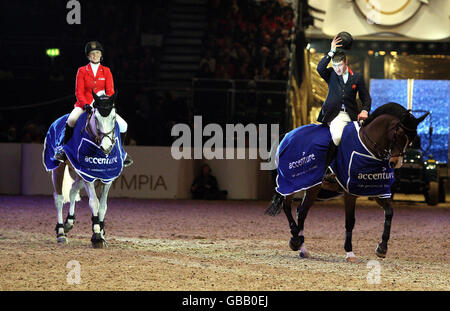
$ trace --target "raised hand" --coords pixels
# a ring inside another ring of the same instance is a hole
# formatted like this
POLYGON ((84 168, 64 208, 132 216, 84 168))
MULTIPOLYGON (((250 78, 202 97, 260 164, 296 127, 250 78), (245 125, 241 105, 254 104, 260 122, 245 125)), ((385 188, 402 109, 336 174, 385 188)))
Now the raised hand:
POLYGON ((332 51, 336 51, 337 46, 338 47, 342 47, 342 44, 338 44, 343 41, 342 40, 342 39, 336 35, 332 41, 331 44, 331 49, 332 51))

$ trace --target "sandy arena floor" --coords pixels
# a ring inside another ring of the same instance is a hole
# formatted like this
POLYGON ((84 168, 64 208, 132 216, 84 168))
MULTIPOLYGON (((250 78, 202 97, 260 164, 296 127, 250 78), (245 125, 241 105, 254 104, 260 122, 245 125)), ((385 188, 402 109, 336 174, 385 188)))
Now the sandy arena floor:
POLYGON ((76 212, 77 222, 69 235, 69 245, 57 245, 55 235, 56 213, 51 196, 0 196, 0 290, 188 290, 276 290, 450 290, 450 204, 441 204, 435 207, 415 202, 396 202, 388 254, 386 259, 378 259, 373 252, 381 238, 384 218, 383 211, 372 201, 362 199, 357 202, 356 224, 353 236, 353 247, 359 263, 345 263, 344 240, 344 210, 340 200, 317 203, 311 210, 305 223, 305 239, 312 258, 302 259, 287 246, 290 236, 284 213, 272 218, 263 213, 269 202, 223 201, 218 202, 165 200, 110 199, 106 219, 106 235, 109 245, 107 249, 92 249, 90 242, 91 231, 90 212, 86 198, 79 202, 76 212), (69 285, 66 279, 70 269, 65 266, 72 260, 79 261, 81 270, 81 283, 69 285), (372 270, 367 264, 371 260, 378 260, 381 268, 379 284, 368 284, 367 277, 372 270))

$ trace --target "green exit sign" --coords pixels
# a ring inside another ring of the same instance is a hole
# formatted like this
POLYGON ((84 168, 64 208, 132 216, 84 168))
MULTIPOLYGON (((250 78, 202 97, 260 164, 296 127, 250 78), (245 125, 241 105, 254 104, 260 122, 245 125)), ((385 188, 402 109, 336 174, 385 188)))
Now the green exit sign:
POLYGON ((52 58, 60 55, 60 50, 57 48, 46 49, 46 53, 49 57, 53 57, 52 58))

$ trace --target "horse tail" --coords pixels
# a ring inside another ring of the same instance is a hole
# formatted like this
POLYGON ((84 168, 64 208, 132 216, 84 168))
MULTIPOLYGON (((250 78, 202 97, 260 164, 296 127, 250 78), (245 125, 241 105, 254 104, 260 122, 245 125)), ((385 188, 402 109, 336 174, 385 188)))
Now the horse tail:
POLYGON ((265 214, 269 215, 270 216, 274 216, 278 215, 281 211, 283 206, 284 198, 285 197, 277 192, 273 195, 273 196, 269 207, 265 210, 265 214))
MULTIPOLYGON (((65 203, 70 202, 70 193, 74 185, 74 181, 71 176, 69 171, 69 167, 67 164, 64 171, 64 176, 62 185, 62 189, 63 201, 65 203)), ((77 193, 75 197, 75 201, 80 201, 81 199, 79 193, 77 193)))

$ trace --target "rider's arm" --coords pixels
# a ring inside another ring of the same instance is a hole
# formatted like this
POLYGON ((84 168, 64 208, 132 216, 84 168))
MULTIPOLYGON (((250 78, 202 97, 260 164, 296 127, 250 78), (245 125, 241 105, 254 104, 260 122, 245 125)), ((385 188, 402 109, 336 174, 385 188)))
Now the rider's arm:
POLYGON ((316 69, 319 74, 324 80, 328 82, 331 72, 332 68, 327 68, 328 65, 331 59, 331 58, 327 53, 321 60, 318 64, 316 69))
POLYGON ((114 83, 112 74, 109 68, 106 69, 105 78, 105 91, 107 96, 112 96, 114 93, 114 83))
POLYGON ((86 98, 84 92, 85 88, 84 77, 84 73, 82 72, 82 68, 79 68, 77 72, 76 79, 75 93, 77 100, 77 105, 81 108, 83 108, 86 104, 90 104, 86 98))

